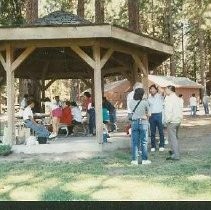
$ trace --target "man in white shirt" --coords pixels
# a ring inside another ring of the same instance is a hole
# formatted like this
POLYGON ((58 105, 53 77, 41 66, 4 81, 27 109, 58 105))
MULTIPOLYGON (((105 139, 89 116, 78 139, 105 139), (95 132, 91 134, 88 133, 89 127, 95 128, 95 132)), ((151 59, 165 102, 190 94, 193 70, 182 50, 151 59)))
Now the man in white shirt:
POLYGON ((150 95, 148 99, 150 110, 151 115, 149 119, 151 134, 151 152, 154 152, 156 149, 156 138, 155 140, 156 132, 156 128, 158 128, 160 140, 159 147, 159 151, 164 151, 164 139, 163 124, 162 120, 163 116, 162 115, 164 103, 164 98, 161 93, 162 91, 161 87, 159 90, 155 85, 151 85, 149 89, 151 95, 150 95))
POLYGON ((192 95, 189 100, 191 111, 191 116, 196 116, 197 106, 197 100, 194 93, 193 95, 192 93, 192 95))
POLYGON ((166 96, 165 101, 165 118, 167 126, 168 141, 169 139, 171 147, 170 156, 171 157, 166 158, 166 160, 179 160, 180 158, 179 147, 178 142, 177 133, 183 117, 182 109, 181 104, 179 97, 175 94, 175 87, 173 86, 167 86, 165 89, 166 96))
POLYGON ((33 115, 32 108, 33 108, 35 104, 34 100, 30 100, 26 103, 28 103, 28 106, 24 109, 23 114, 23 119, 26 126, 27 127, 32 129, 37 135, 39 137, 52 138, 49 131, 42 125, 36 123, 36 122, 33 117, 33 115))

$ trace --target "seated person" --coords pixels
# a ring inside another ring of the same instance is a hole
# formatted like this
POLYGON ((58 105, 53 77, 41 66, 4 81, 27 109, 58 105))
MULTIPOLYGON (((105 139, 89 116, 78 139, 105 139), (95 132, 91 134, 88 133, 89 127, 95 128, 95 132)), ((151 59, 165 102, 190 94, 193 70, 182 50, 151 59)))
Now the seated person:
POLYGON ((35 130, 36 135, 39 137, 52 138, 52 134, 51 136, 50 133, 45 127, 46 126, 41 125, 36 123, 33 117, 32 107, 33 109, 35 105, 35 101, 32 99, 30 100, 28 100, 27 103, 28 106, 24 109, 23 114, 23 119, 25 124, 27 128, 31 128, 34 132, 35 130))
POLYGON ((81 111, 77 105, 78 104, 74 101, 70 103, 72 115, 73 119, 72 122, 73 125, 82 124, 82 116, 81 111))
POLYGON ((70 101, 66 101, 64 105, 63 104, 62 115, 60 119, 60 124, 62 124, 71 125, 72 123, 72 112, 70 106, 71 105, 70 101))

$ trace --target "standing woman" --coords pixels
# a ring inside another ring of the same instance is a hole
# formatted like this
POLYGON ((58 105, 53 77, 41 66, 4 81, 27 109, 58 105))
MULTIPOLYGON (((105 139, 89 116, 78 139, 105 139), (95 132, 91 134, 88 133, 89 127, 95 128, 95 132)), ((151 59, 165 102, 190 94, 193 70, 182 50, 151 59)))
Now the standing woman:
POLYGON ((136 90, 135 88, 133 99, 129 102, 129 107, 133 114, 132 115, 131 127, 132 133, 131 144, 132 142, 132 159, 131 164, 136 165, 138 165, 138 160, 137 155, 139 148, 140 144, 141 146, 142 164, 150 164, 151 162, 152 161, 148 160, 147 143, 147 139, 146 137, 147 127, 145 126, 148 120, 149 114, 150 116, 149 109, 149 105, 147 100, 143 99, 144 93, 144 89, 142 88, 137 88, 136 90))
POLYGON ((52 137, 56 137, 58 134, 59 125, 60 121, 60 117, 62 116, 62 104, 59 98, 59 96, 55 96, 55 100, 53 100, 51 108, 52 122, 53 130, 52 137))

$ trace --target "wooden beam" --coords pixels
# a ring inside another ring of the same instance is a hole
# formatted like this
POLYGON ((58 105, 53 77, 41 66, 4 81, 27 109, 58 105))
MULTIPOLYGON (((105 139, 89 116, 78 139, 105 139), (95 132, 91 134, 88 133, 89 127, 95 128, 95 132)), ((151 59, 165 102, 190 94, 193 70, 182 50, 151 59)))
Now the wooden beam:
POLYGON ((86 80, 87 79, 82 79, 82 83, 83 81, 87 87, 91 88, 92 87, 92 83, 91 82, 86 80))
POLYGON ((120 43, 117 41, 110 40, 106 39, 101 39, 100 42, 100 46, 106 48, 111 48, 115 51, 124 53, 125 54, 133 55, 131 54, 135 53, 141 56, 142 55, 144 55, 143 51, 142 53, 140 49, 141 48, 135 47, 137 46, 126 45, 122 43, 120 43))
POLYGON ((15 96, 14 77, 14 73, 12 70, 12 64, 14 57, 14 52, 10 44, 9 43, 6 47, 6 66, 5 71, 6 69, 6 75, 7 101, 7 115, 8 121, 7 119, 8 125, 8 136, 6 136, 7 142, 9 145, 15 144, 15 125, 14 120, 15 122, 15 117, 14 112, 15 114, 15 106, 14 108, 15 99, 14 101, 15 96))
POLYGON ((78 46, 76 45, 71 45, 71 49, 77 54, 89 65, 94 69, 95 67, 95 61, 86 53, 78 46))
POLYGON ((103 67, 111 56, 113 52, 113 49, 110 48, 110 50, 109 48, 101 60, 101 70, 103 67))
POLYGON ((148 72, 146 68, 143 64, 141 60, 138 55, 134 54, 132 54, 132 56, 135 62, 139 68, 141 71, 142 69, 142 71, 144 75, 148 75, 148 72))
POLYGON ((101 64, 100 47, 97 43, 93 48, 93 53, 95 62, 94 71, 94 85, 95 101, 96 119, 96 138, 99 143, 102 143, 103 141, 103 127, 102 108, 102 93, 101 74, 101 64))
POLYGON ((89 39, 79 39, 75 38, 77 39, 67 39, 69 40, 64 39, 48 40, 26 40, 10 41, 11 45, 15 48, 25 48, 30 47, 43 48, 50 47, 48 48, 61 47, 68 47, 72 45, 76 45, 82 47, 91 47, 96 43, 96 39, 95 38, 89 39))
POLYGON ((6 63, 4 58, 1 52, 0 53, 0 61, 4 69, 6 70, 6 63))
POLYGON ((19 55, 17 59, 16 57, 16 59, 12 64, 12 71, 15 71, 20 64, 34 51, 35 47, 29 47, 26 49, 25 50, 23 53, 21 53, 20 57, 19 55))
POLYGON ((53 79, 49 81, 47 85, 45 85, 44 90, 47 90, 56 80, 57 79, 53 79))

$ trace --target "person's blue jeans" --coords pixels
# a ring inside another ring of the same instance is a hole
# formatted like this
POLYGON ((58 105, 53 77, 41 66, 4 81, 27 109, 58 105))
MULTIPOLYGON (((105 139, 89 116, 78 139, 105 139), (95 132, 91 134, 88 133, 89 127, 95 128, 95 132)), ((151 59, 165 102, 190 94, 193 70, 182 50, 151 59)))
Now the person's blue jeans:
POLYGON ((141 148, 141 150, 142 160, 146 160, 148 159, 147 146, 146 130, 146 126, 139 120, 133 120, 131 123, 131 129, 132 133, 131 138, 132 158, 132 160, 137 160, 137 152, 139 149, 140 146, 141 148))
POLYGON ((156 134, 156 129, 157 127, 159 132, 160 142, 159 147, 164 147, 164 136, 162 120, 162 113, 155 113, 151 114, 151 115, 149 119, 150 124, 151 138, 151 148, 156 148, 156 142, 155 138, 156 134))
POLYGON ((197 106, 191 106, 191 116, 196 116, 197 106))
POLYGON ((50 134, 50 132, 42 125, 38 125, 34 123, 30 120, 26 120, 25 123, 26 127, 29 128, 31 128, 34 132, 35 130, 35 134, 39 137, 44 137, 48 138, 50 134))
POLYGON ((205 114, 209 114, 209 105, 207 103, 203 103, 205 114))

